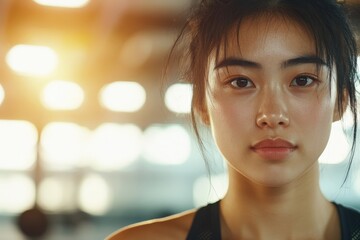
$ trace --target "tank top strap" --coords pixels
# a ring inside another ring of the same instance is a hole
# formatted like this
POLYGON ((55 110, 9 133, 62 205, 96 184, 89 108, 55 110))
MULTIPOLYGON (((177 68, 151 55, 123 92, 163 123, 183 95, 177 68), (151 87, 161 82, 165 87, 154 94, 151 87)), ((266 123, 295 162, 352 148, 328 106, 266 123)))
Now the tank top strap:
POLYGON ((339 220, 340 220, 342 240, 360 240, 360 212, 356 210, 342 205, 337 203, 332 203, 336 206, 339 216, 339 220))
POLYGON ((219 212, 219 207, 220 199, 219 201, 212 203, 198 209, 194 217, 191 227, 187 236, 186 240, 221 240, 221 232, 219 212))

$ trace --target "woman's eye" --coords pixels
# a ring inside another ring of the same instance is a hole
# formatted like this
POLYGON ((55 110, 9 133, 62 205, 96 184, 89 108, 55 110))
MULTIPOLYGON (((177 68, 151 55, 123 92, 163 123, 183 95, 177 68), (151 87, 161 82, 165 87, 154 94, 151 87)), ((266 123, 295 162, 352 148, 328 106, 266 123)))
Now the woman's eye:
POLYGON ((308 76, 299 76, 292 80, 292 81, 290 85, 292 86, 296 86, 305 87, 310 85, 314 83, 315 81, 316 80, 312 77, 308 76))
POLYGON ((248 79, 244 78, 237 78, 232 80, 231 81, 230 83, 233 87, 238 88, 246 88, 253 87, 254 85, 252 81, 248 79))

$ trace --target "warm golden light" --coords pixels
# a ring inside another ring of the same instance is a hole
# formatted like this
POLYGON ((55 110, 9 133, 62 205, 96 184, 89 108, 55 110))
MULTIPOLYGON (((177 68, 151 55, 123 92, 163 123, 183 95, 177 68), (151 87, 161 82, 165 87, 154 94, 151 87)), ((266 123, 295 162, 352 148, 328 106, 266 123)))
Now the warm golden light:
POLYGON ((135 82, 123 82, 117 81, 119 82, 114 82, 107 85, 103 87, 100 93, 100 101, 103 106, 108 109, 112 111, 121 112, 133 112, 137 111, 144 105, 146 98, 146 93, 143 87, 139 84, 135 82))
POLYGON ((34 163, 36 159, 37 153, 37 143, 38 135, 37 130, 33 124, 29 122, 17 120, 0 120, 0 144, 1 148, 0 155, 0 169, 5 170, 27 170, 31 168, 34 163))
POLYGON ((34 2, 38 3, 38 4, 47 6, 56 7, 75 8, 80 8, 86 6, 89 2, 89 0, 34 0, 34 2))
POLYGON ((44 106, 49 109, 54 110, 72 110, 76 109, 80 107, 84 100, 84 92, 82 88, 77 84, 73 82, 67 81, 57 80, 49 83, 45 88, 42 94, 42 98, 41 99, 44 106))
POLYGON ((182 126, 173 124, 175 125, 154 125, 147 128, 144 133, 144 144, 143 157, 150 162, 157 164, 167 165, 180 164, 184 163, 189 158, 191 151, 191 142, 190 137, 188 133, 182 126))
POLYGON ((80 189, 78 199, 79 206, 81 210, 90 214, 95 215, 102 215, 106 213, 110 208, 112 201, 112 192, 109 186, 105 180, 101 176, 93 174, 88 174, 82 181, 80 185, 80 189))
POLYGON ((142 130, 134 124, 126 124, 122 125, 113 123, 104 123, 97 128, 93 133, 91 142, 89 146, 89 157, 92 161, 91 165, 93 169, 100 171, 116 171, 126 167, 135 161, 140 154, 142 146, 142 130))
POLYGON ((5 93, 4 89, 0 83, 0 106, 2 104, 5 98, 5 93))
POLYGON ((190 113, 191 109, 192 93, 192 84, 178 83, 169 87, 166 92, 165 97, 165 104, 170 111, 177 113, 190 113))
POLYGON ((58 57, 55 51, 50 48, 45 46, 25 45, 17 45, 11 48, 6 56, 6 61, 10 68, 17 73, 26 75, 45 76, 51 74, 56 68, 58 64, 58 57))
POLYGON ((83 161, 86 149, 86 145, 88 141, 91 132, 87 129, 74 123, 64 122, 54 122, 45 126, 42 132, 41 137, 41 155, 44 162, 46 168, 51 169, 70 170, 75 168, 81 166, 83 161))
POLYGON ((150 36, 143 33, 137 33, 139 34, 135 34, 127 40, 126 41, 123 46, 120 56, 121 63, 128 67, 136 68, 141 66, 148 61, 152 54, 153 54, 154 48, 152 41, 150 36), (134 54, 134 52, 141 52, 141 54, 134 54))

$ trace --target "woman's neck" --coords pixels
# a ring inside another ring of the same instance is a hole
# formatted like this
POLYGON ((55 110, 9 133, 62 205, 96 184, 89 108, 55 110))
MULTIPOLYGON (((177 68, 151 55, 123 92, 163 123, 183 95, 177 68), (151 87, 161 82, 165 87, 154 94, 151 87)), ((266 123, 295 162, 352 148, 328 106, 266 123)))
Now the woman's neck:
POLYGON ((317 167, 314 167, 300 178, 283 186, 270 187, 261 185, 250 181, 230 168, 229 171, 229 188, 228 192, 221 203, 222 229, 223 229, 224 239, 330 239, 329 234, 335 239, 339 239, 340 232, 336 208, 322 195, 318 182, 319 176, 317 167), (329 225, 331 225, 331 233, 329 233, 329 225))

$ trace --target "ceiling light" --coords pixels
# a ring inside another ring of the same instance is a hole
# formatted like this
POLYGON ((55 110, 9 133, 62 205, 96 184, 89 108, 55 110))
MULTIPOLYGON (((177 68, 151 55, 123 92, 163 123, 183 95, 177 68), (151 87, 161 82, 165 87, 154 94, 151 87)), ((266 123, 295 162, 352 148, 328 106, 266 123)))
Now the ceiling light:
POLYGON ((173 112, 178 113, 189 113, 191 110, 191 104, 193 92, 192 91, 192 86, 191 84, 181 83, 176 83, 178 84, 174 84, 167 89, 165 96, 165 104, 168 109, 173 112))
POLYGON ((54 71, 57 66, 58 62, 58 57, 55 51, 50 48, 45 46, 25 45, 17 45, 10 49, 6 56, 6 61, 10 68, 14 71, 20 74, 24 75, 45 76, 50 74, 54 71))
POLYGON ((73 110, 79 108, 83 102, 84 98, 84 93, 81 87, 77 84, 73 82, 67 81, 56 80, 49 83, 45 88, 42 95, 42 102, 45 107, 49 109, 56 110, 73 110))
POLYGON ((109 84, 102 88, 100 95, 100 101, 103 106, 108 109, 112 111, 121 112, 135 112, 139 110, 144 104, 146 99, 146 93, 143 87, 139 84, 135 82, 125 82, 127 81, 122 82, 118 81, 119 82, 114 82, 109 84))
POLYGON ((80 8, 86 6, 89 2, 89 0, 35 0, 33 1, 41 5, 55 7, 76 8, 80 8))

